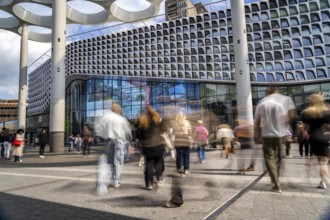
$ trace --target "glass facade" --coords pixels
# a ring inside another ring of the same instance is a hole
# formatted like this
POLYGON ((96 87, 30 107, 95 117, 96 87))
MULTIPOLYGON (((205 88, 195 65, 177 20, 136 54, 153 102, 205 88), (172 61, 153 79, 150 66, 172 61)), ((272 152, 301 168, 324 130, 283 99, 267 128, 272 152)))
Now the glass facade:
MULTIPOLYGON (((149 80, 151 81, 140 80, 122 79, 110 78, 92 78, 85 80, 77 80, 72 82, 66 90, 66 133, 80 133, 82 125, 86 123, 92 124, 103 115, 104 110, 111 108, 112 101, 122 105, 122 113, 129 121, 133 122, 141 113, 144 109, 145 105, 149 103, 160 113, 163 118, 170 118, 180 111, 184 111, 191 120, 203 119, 211 131, 215 129, 217 124, 226 123, 233 125, 237 115, 236 106, 236 84, 230 84, 209 83, 195 82, 159 81, 149 80)), ((292 97, 297 109, 298 114, 306 107, 307 97, 313 93, 321 91, 324 95, 326 100, 330 100, 330 83, 323 83, 319 84, 278 86, 279 92, 285 95, 292 97)), ((258 101, 266 96, 266 85, 254 85, 252 88, 252 98, 253 106, 257 105, 258 101)))

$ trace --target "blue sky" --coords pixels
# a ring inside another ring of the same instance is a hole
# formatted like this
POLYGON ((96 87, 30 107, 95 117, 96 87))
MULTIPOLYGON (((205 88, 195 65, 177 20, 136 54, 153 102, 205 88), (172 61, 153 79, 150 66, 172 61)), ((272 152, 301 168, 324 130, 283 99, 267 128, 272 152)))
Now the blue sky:
MULTIPOLYGON (((11 32, 0 29, 0 67, 1 65, 0 72, 0 99, 18 99, 18 81, 19 77, 20 47, 20 36, 11 32)), ((29 41, 28 52, 29 53, 28 60, 29 64, 33 63, 34 61, 48 50, 50 49, 50 43, 41 43, 29 41)), ((139 7, 146 7, 147 2, 144 0, 134 0, 134 4, 130 4, 133 0, 118 0, 120 5, 124 7, 129 7, 126 9, 132 11, 135 9, 130 6, 139 7)), ((78 33, 82 31, 92 30, 101 26, 94 26, 72 25, 68 25, 67 30, 68 36, 74 34, 78 33)), ((204 4, 208 4, 213 2, 217 2, 220 0, 192 0, 193 3, 203 2, 204 4)), ((245 0, 245 3, 249 3, 258 1, 260 0, 245 0)), ((164 13, 164 9, 160 9, 160 14, 164 13)), ((228 5, 230 5, 230 0, 226 0, 228 5)))

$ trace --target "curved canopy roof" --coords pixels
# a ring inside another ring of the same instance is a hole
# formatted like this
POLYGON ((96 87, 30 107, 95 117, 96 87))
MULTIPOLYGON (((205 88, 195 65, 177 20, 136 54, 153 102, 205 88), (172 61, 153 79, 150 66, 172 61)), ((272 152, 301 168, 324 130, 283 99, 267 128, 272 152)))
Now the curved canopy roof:
MULTIPOLYGON (((99 24, 116 21, 130 22, 151 17, 158 13, 160 5, 163 0, 142 0, 143 3, 139 10, 128 10, 123 7, 121 0, 67 0, 67 24, 73 23, 91 25, 99 24)), ((34 41, 43 42, 51 42, 52 12, 52 4, 53 0, 0 0, 0 29, 4 29, 19 34, 21 33, 21 27, 23 23, 27 23, 29 27, 34 27, 29 29, 29 39, 34 41)))

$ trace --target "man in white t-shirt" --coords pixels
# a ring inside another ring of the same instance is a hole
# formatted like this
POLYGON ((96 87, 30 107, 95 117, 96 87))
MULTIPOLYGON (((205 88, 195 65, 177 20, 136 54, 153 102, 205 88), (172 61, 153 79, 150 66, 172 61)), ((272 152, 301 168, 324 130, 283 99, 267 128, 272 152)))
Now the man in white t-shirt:
POLYGON ((280 164, 276 165, 276 154, 280 162, 281 158, 281 147, 283 139, 287 130, 288 115, 286 110, 285 110, 284 106, 278 98, 279 97, 277 93, 271 93, 263 99, 260 102, 257 106, 255 114, 255 138, 258 140, 261 136, 263 144, 263 149, 266 166, 274 186, 272 190, 277 192, 281 192, 281 189, 279 179, 279 165, 280 164))

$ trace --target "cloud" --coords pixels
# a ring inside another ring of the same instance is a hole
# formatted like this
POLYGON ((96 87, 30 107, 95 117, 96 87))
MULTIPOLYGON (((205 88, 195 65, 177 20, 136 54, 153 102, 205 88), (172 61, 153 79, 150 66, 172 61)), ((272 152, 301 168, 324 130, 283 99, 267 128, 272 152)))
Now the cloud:
MULTIPOLYGON (((18 99, 18 89, 19 75, 20 67, 19 69, 20 61, 20 43, 21 39, 20 36, 11 32, 3 30, 0 30, 0 58, 1 56, 0 63, 1 68, 0 71, 0 99, 18 99)), ((34 61, 50 48, 50 44, 33 42, 29 41, 28 53, 29 51, 28 60, 29 65, 34 61)))

